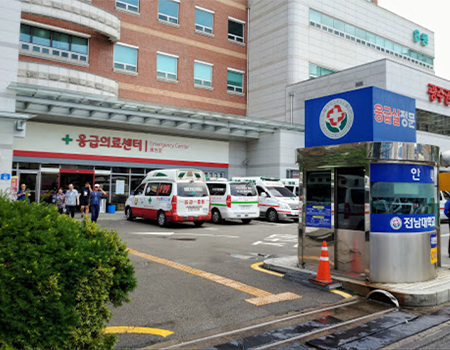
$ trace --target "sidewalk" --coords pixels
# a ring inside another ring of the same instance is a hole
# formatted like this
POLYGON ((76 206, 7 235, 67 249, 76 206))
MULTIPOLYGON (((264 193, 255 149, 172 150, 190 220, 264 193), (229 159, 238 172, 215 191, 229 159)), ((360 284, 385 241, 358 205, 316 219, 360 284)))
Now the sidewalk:
MULTIPOLYGON (((358 279, 353 279, 339 274, 332 270, 332 278, 341 282, 344 288, 365 296, 371 291, 377 289, 385 290, 394 295, 402 306, 417 307, 427 307, 436 306, 450 301, 450 266, 444 264, 446 260, 450 261, 447 255, 443 255, 442 263, 444 266, 437 269, 437 278, 429 281, 412 283, 372 283, 358 279)), ((317 273, 311 269, 312 265, 308 266, 304 269, 297 267, 298 259, 297 255, 288 257, 266 259, 263 266, 267 269, 283 273, 290 272, 309 272, 314 277, 317 273)))

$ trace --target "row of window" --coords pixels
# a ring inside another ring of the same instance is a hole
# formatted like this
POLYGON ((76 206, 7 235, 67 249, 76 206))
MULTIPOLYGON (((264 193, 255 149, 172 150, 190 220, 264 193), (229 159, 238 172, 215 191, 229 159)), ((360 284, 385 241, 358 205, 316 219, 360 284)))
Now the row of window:
POLYGON ((433 58, 413 50, 409 48, 362 29, 314 10, 310 8, 310 25, 328 32, 378 50, 404 59, 426 67, 432 69, 434 62, 433 58))
POLYGON ((309 77, 311 78, 315 78, 323 76, 336 72, 336 71, 323 67, 317 65, 312 63, 310 63, 309 66, 309 77))
MULTIPOLYGON (((162 22, 167 22, 168 24, 179 25, 179 6, 180 0, 158 0, 158 20, 162 22)), ((210 35, 214 35, 214 11, 196 6, 195 9, 195 31, 210 35)), ((229 17, 228 24, 228 40, 244 44, 244 26, 245 22, 235 19, 229 17)), ((116 8, 131 12, 138 13, 140 0, 116 0, 116 8)))
MULTIPOLYGON (((133 72, 137 72, 137 62, 138 48, 123 44, 114 44, 114 68, 121 70, 133 72)), ((176 81, 178 80, 178 56, 165 53, 157 52, 157 77, 165 80, 176 81)), ((196 60, 194 63, 194 84, 198 86, 208 87, 206 88, 212 87, 213 64, 196 60)), ((234 69, 228 68, 227 73, 227 90, 238 93, 243 93, 243 76, 244 72, 234 69)))

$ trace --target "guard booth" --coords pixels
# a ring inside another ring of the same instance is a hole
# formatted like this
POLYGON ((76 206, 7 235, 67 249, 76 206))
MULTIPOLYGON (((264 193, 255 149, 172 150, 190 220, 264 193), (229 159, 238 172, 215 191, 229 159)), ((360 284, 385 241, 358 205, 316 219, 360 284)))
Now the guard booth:
POLYGON ((303 206, 302 217, 299 221, 299 266, 306 267, 317 252, 323 240, 328 241, 331 264, 337 273, 374 282, 389 282, 393 283, 426 281, 435 278, 439 252, 439 222, 438 177, 440 151, 437 146, 416 143, 415 100, 385 90, 370 87, 307 101, 305 105, 305 149, 297 149, 297 154, 303 191, 303 206))

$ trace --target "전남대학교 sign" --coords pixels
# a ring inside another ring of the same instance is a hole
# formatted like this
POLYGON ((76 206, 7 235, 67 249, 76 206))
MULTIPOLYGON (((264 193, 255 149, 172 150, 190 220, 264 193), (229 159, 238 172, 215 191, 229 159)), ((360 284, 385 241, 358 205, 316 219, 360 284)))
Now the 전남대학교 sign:
POLYGON ((305 147, 312 147, 360 142, 382 141, 401 142, 416 142, 416 112, 414 99, 376 87, 365 88, 327 96, 305 101, 305 147))

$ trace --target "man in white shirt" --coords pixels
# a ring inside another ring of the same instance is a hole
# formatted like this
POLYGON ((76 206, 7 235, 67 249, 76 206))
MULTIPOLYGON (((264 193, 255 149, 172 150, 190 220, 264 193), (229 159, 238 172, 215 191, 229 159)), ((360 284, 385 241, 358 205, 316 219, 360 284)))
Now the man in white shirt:
POLYGON ((66 198, 66 214, 71 216, 73 219, 75 215, 76 206, 79 205, 79 194, 77 190, 73 188, 73 184, 69 184, 69 190, 67 190, 65 194, 66 198))

